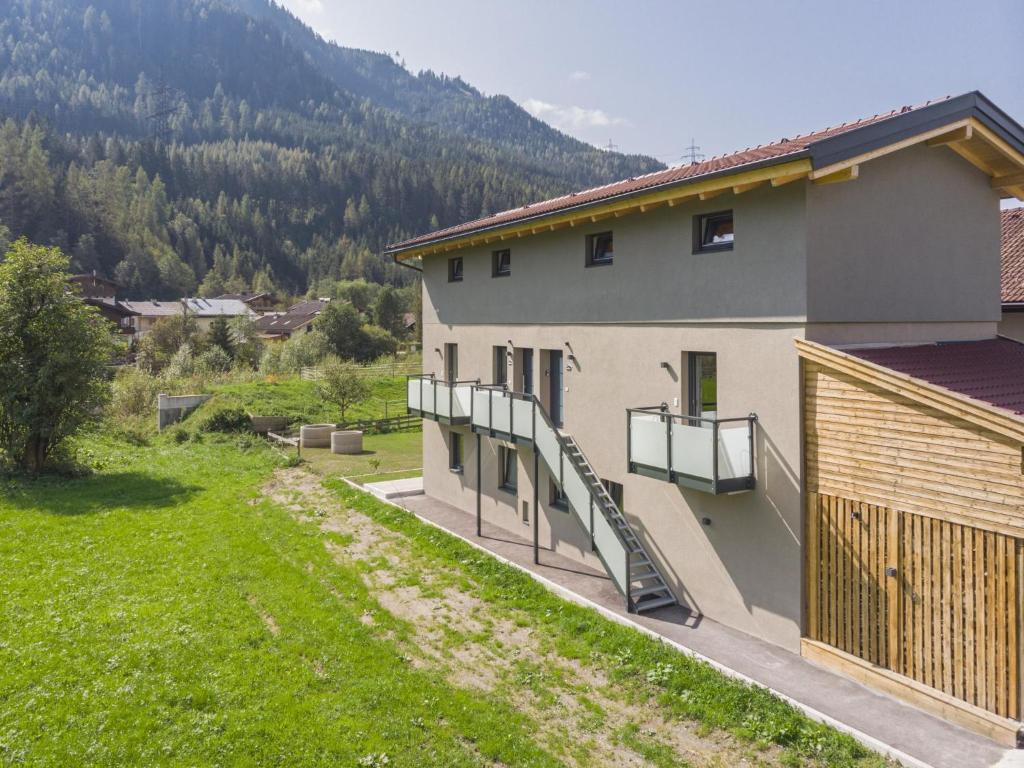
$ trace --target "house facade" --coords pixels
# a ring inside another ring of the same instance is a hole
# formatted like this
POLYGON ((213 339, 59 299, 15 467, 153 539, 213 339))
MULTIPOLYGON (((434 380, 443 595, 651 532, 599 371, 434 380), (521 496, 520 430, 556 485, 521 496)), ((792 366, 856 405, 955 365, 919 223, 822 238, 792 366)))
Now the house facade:
MULTIPOLYGON (((806 378, 816 350, 840 350, 986 342, 995 338, 1000 320, 1000 198, 1024 195, 1024 130, 979 94, 971 93, 505 212, 391 246, 398 261, 422 263, 424 377, 409 380, 409 408, 424 417, 424 492, 509 531, 530 532, 538 549, 551 549, 606 571, 632 610, 652 613, 674 604, 799 653, 835 648, 834 665, 863 662, 880 681, 890 672, 906 690, 934 685, 900 669, 883 669, 868 645, 841 644, 811 623, 810 608, 834 601, 833 591, 821 597, 821 573, 809 559, 809 540, 821 541, 820 498, 826 489, 843 503, 891 503, 883 488, 870 495, 860 483, 822 482, 829 471, 856 475, 863 456, 808 463, 820 404, 806 378)), ((991 707, 940 686, 936 690, 1000 738, 1016 731, 1017 709, 991 707)), ((859 422, 874 413, 868 405, 831 418, 859 422)), ((933 520, 946 513, 921 503, 912 511, 933 520)), ((851 386, 868 390, 877 384, 859 378, 851 386)), ((886 430, 865 422, 854 429, 886 430)), ((889 396, 903 388, 896 377, 889 396)))
POLYGON ((316 319, 327 304, 330 299, 312 299, 299 302, 289 307, 285 312, 269 313, 263 315, 256 322, 256 329, 262 339, 270 341, 284 341, 297 334, 307 333, 313 330, 316 319))

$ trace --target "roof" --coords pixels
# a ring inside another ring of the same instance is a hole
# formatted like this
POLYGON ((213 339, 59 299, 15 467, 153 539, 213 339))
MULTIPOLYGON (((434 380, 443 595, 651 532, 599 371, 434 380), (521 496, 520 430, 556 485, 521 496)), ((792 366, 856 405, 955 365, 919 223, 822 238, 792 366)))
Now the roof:
MULTIPOLYGON (((1012 150, 1024 156, 1024 129, 980 93, 976 91, 927 103, 916 107, 907 106, 885 113, 698 162, 679 166, 512 209, 422 235, 388 246, 385 253, 408 258, 421 254, 425 246, 459 239, 468 235, 506 227, 515 223, 538 220, 553 214, 587 208, 615 200, 629 200, 650 191, 691 184, 721 176, 732 176, 742 172, 801 161, 806 175, 900 142, 960 121, 975 120, 986 128, 993 140, 1008 144, 1012 150)), ((1019 167, 1002 165, 999 174, 1020 171, 1019 167)))
POLYGON ((1001 252, 1002 264, 1002 300, 1004 304, 1024 303, 1024 208, 1002 210, 1002 248, 1001 252))
POLYGON ((299 314, 285 313, 287 314, 265 315, 256 320, 255 325, 257 330, 262 333, 291 332, 313 321, 316 317, 316 313, 299 314))
POLYGON ((187 298, 182 300, 183 305, 187 308, 188 313, 201 317, 224 316, 247 316, 252 312, 243 301, 236 299, 217 299, 187 298))
POLYGON ((1001 337, 988 340, 905 346, 847 348, 841 350, 850 355, 898 372, 927 383, 996 407, 1018 416, 1024 415, 1024 344, 1001 337))
POLYGON ((313 315, 323 310, 330 301, 322 299, 312 299, 303 301, 293 305, 287 309, 286 314, 291 315, 313 315))
POLYGON ((98 297, 83 297, 82 301, 87 304, 101 308, 118 315, 122 317, 136 316, 140 314, 129 307, 127 302, 118 301, 114 299, 98 297))
POLYGON ((123 304, 131 311, 140 316, 147 317, 171 316, 180 315, 183 313, 181 301, 124 301, 123 304))

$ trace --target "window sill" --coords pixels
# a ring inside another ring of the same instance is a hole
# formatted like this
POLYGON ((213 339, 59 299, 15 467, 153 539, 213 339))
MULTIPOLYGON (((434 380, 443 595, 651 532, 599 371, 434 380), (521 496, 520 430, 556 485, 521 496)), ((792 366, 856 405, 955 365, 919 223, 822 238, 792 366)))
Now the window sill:
POLYGON ((508 272, 505 272, 501 273, 493 273, 491 277, 496 278, 510 277, 512 273, 508 272))
POLYGON ((728 251, 732 251, 734 247, 732 243, 727 244, 711 245, 701 247, 693 250, 692 255, 697 255, 707 253, 712 253, 728 251))
POLYGON ((498 490, 513 496, 518 496, 517 487, 505 485, 499 485, 498 490))
POLYGON ((550 507, 555 510, 565 513, 570 513, 569 505, 566 503, 551 502, 550 507))
POLYGON ((455 474, 460 474, 458 475, 464 474, 464 469, 463 465, 458 467, 450 467, 449 469, 450 473, 455 474))
POLYGON ((596 267, 609 266, 613 265, 614 261, 613 259, 606 259, 604 260, 592 261, 588 261, 585 266, 588 268, 592 267, 596 267))

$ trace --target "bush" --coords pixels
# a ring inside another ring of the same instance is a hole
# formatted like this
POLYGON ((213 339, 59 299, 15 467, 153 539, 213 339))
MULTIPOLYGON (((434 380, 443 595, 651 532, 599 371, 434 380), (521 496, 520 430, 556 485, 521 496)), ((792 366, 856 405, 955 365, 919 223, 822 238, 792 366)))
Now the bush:
POLYGON ((356 358, 358 362, 369 362, 381 357, 394 355, 397 351, 398 343, 394 336, 385 329, 375 325, 364 325, 360 330, 360 335, 356 358))
POLYGON ((318 365, 330 351, 327 341, 321 332, 313 331, 294 336, 285 342, 271 343, 265 347, 260 363, 260 372, 264 374, 273 374, 298 372, 304 367, 312 367, 318 365))
POLYGON ((160 378, 149 375, 145 371, 130 367, 124 367, 118 373, 113 382, 111 403, 109 413, 118 421, 126 421, 136 417, 155 416, 157 397, 161 392, 166 392, 160 378))
POLYGON ((209 349, 194 358, 194 370, 199 373, 208 374, 225 373, 232 369, 232 358, 221 346, 211 346, 209 349))
POLYGON ((345 422, 348 409, 365 401, 373 394, 373 383, 354 363, 334 360, 323 367, 317 389, 322 398, 338 407, 340 414, 340 421, 345 422))
POLYGON ((171 377, 178 378, 188 378, 196 374, 196 368, 192 345, 189 343, 185 343, 174 353, 166 367, 166 374, 171 377))
POLYGON ((250 419, 244 409, 236 403, 214 399, 205 404, 194 416, 195 420, 194 426, 197 431, 231 433, 249 431, 251 424, 250 419))

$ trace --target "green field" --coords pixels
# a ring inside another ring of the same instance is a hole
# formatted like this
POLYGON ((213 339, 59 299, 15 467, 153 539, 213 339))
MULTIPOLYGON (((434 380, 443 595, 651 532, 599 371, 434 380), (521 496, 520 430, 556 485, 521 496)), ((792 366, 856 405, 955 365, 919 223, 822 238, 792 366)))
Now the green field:
POLYGON ((363 484, 380 480, 391 480, 416 476, 422 473, 422 432, 418 431, 396 432, 385 434, 364 436, 364 454, 351 456, 332 454, 329 449, 303 449, 302 458, 309 463, 312 469, 321 475, 347 477, 363 484))
MULTIPOLYGON (((1 480, 0 493, 0 765, 169 765, 447 766, 799 765, 878 766, 884 763, 848 738, 808 720, 763 691, 748 689, 644 636, 554 596, 526 576, 400 511, 333 479, 326 490, 318 478, 253 436, 204 434, 180 445, 166 435, 137 446, 97 437, 78 441, 78 458, 94 466, 95 474, 77 479, 1 480)), ((395 461, 414 435, 394 435, 395 461)))

